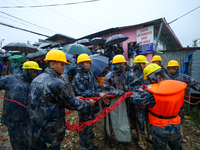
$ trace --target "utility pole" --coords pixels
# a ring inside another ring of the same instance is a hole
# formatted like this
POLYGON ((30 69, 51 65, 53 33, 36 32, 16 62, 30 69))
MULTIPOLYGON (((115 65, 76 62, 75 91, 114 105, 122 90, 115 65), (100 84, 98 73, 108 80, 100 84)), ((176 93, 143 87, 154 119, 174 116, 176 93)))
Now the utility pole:
POLYGON ((0 42, 0 50, 2 48, 2 44, 4 40, 3 38, 0 42))

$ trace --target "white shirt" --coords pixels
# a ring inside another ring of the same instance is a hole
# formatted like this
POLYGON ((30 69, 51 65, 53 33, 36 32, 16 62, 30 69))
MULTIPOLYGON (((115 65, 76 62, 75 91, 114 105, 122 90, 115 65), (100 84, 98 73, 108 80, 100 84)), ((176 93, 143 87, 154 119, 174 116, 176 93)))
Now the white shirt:
POLYGON ((104 54, 104 49, 101 49, 101 53, 104 54))

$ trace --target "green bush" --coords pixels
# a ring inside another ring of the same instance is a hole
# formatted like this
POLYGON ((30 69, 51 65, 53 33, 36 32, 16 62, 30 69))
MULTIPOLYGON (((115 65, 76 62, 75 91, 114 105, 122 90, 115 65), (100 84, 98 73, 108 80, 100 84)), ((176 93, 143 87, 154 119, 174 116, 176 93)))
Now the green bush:
POLYGON ((199 117, 200 113, 200 109, 196 108, 198 107, 190 108, 189 109, 189 105, 185 105, 184 110, 185 110, 185 114, 189 115, 190 116, 192 121, 193 121, 195 126, 198 127, 200 127, 200 115, 199 117))

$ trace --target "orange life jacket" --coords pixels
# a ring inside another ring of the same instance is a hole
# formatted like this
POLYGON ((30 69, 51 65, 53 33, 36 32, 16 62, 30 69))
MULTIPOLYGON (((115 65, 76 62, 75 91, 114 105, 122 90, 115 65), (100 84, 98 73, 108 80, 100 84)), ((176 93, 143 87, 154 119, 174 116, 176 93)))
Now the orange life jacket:
POLYGON ((184 102, 184 95, 187 84, 183 82, 172 80, 164 80, 166 81, 162 81, 156 84, 153 84, 148 87, 148 91, 152 93, 154 97, 156 102, 154 107, 150 108, 148 108, 149 112, 148 114, 149 116, 150 123, 155 126, 159 126, 161 127, 166 126, 169 124, 179 124, 181 120, 180 116, 178 114, 184 102))
POLYGON ((99 86, 103 86, 102 85, 105 79, 105 77, 98 77, 97 83, 98 81, 99 85, 99 86))

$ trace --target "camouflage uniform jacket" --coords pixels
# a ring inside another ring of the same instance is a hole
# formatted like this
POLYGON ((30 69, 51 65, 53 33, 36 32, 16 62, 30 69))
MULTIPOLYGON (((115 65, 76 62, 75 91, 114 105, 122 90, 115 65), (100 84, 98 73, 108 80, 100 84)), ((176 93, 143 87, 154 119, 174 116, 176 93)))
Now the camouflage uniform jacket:
POLYGON ((134 68, 133 72, 130 73, 127 78, 127 82, 129 91, 133 91, 133 90, 138 88, 139 90, 139 86, 140 88, 142 84, 143 84, 147 85, 151 83, 147 80, 144 80, 144 76, 143 71, 139 65, 141 64, 136 64, 134 67, 134 68))
POLYGON ((153 107, 155 104, 155 100, 153 94, 147 90, 142 93, 139 89, 135 89, 133 92, 132 97, 131 95, 131 99, 130 97, 132 103, 138 106, 142 106, 142 107, 146 105, 150 107, 153 107))
POLYGON ((29 147, 36 148, 40 147, 39 143, 45 143, 49 148, 49 146, 53 147, 58 145, 63 140, 65 133, 65 108, 72 110, 80 110, 90 105, 90 101, 80 101, 75 98, 69 91, 66 83, 62 80, 61 75, 57 74, 53 69, 47 68, 43 73, 34 79, 31 85, 30 94, 30 98, 27 110, 28 118, 26 122, 27 124, 26 134, 28 141, 29 147))
MULTIPOLYGON (((134 91, 136 89, 140 89, 138 88, 143 87, 142 84, 143 84, 147 85, 151 83, 147 80, 144 80, 144 76, 143 71, 140 65, 140 63, 134 65, 134 69, 132 73, 130 73, 127 79, 127 83, 129 91, 134 91)), ((140 130, 144 131, 145 112, 145 109, 141 108, 138 108, 136 105, 132 106, 132 104, 129 104, 129 110, 130 115, 134 117, 135 116, 137 118, 140 130), (134 108, 134 112, 133 110, 130 110, 130 108, 134 108)))
MULTIPOLYGON (((28 95, 30 87, 31 81, 31 80, 28 76, 26 70, 23 70, 23 72, 19 74, 15 75, 11 75, 1 80, 0 81, 0 90, 5 90, 5 94, 4 97, 10 99, 17 101, 26 106, 27 106, 28 100, 28 95)), ((19 123, 24 124, 25 118, 26 108, 14 102, 4 100, 3 105, 3 110, 1 119, 2 123, 3 124, 7 126, 8 128, 12 128, 19 124, 19 123)))
POLYGON ((164 66, 163 65, 159 65, 161 66, 163 71, 164 71, 164 73, 168 75, 169 73, 168 69, 164 66))
POLYGON ((173 75, 169 75, 169 76, 171 79, 180 81, 184 82, 191 88, 195 90, 200 92, 200 84, 194 80, 195 79, 185 74, 179 73, 177 70, 177 73, 173 75))
POLYGON ((122 95, 126 92, 128 91, 126 84, 126 75, 122 73, 121 75, 117 75, 114 71, 110 72, 106 75, 104 82, 102 86, 102 91, 106 93, 107 94, 118 95, 122 95))
MULTIPOLYGON (((200 92, 200 84, 195 81, 194 78, 192 78, 189 76, 185 74, 179 73, 179 69, 178 68, 176 74, 172 75, 169 73, 169 77, 174 80, 176 80, 184 82, 191 88, 195 90, 200 92)), ((184 123, 184 104, 181 108, 179 115, 181 116, 181 125, 185 124, 184 123)))
MULTIPOLYGON (((74 78, 72 84, 75 94, 75 95, 80 96, 82 96, 86 98, 91 97, 98 97, 101 91, 102 91, 94 76, 92 72, 90 72, 90 71, 85 74, 83 73, 84 69, 85 68, 81 68, 79 64, 78 68, 78 72, 74 78)), ((94 114, 98 113, 99 111, 99 106, 98 102, 96 102, 93 107, 89 106, 80 111, 79 112, 79 116, 80 122, 87 121, 93 119, 94 114)))
MULTIPOLYGON (((125 77, 126 83, 127 81, 128 75, 132 72, 133 72, 132 68, 131 68, 129 63, 130 62, 126 63, 126 69, 123 73, 123 74, 125 77)), ((126 84, 127 86, 127 83, 126 84)))

